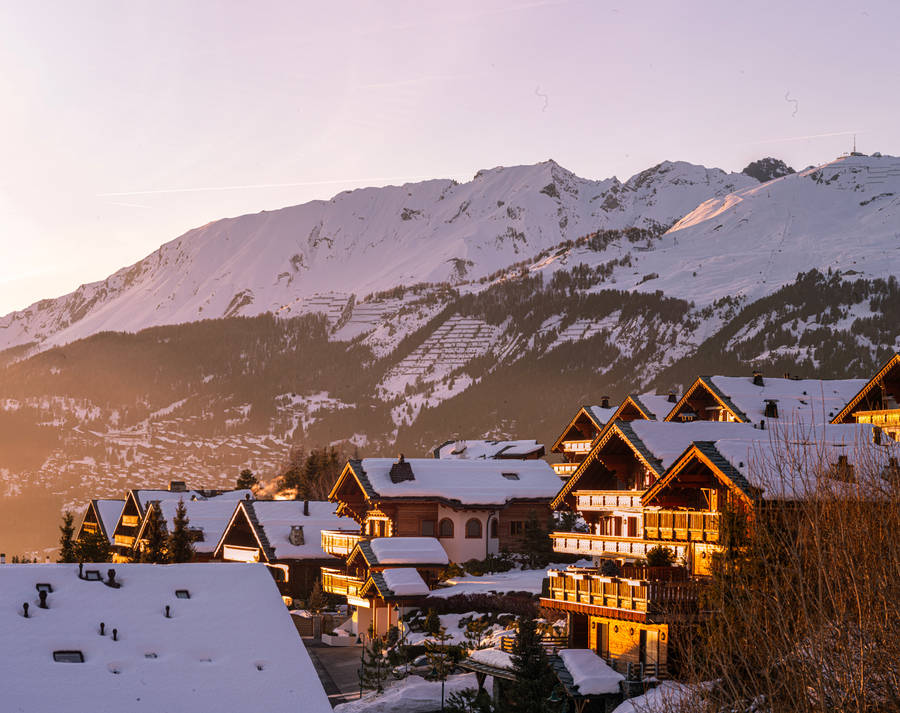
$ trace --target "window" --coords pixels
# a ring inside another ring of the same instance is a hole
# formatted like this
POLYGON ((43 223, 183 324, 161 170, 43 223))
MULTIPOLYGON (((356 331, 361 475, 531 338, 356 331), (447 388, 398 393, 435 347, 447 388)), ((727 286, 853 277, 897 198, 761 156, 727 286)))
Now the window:
POLYGON ((435 526, 436 524, 434 520, 422 520, 421 523, 420 534, 424 537, 435 537, 435 526))
POLYGON ((511 472, 505 472, 501 474, 505 478, 509 480, 519 480, 519 476, 517 473, 511 472))
POLYGON ((99 570, 86 570, 85 572, 84 579, 87 581, 103 581, 99 570))
POLYGON ((35 585, 38 592, 45 591, 48 593, 52 593, 53 591, 52 585, 49 583, 38 583, 35 585))
POLYGON ((189 590, 185 589, 179 589, 175 591, 176 598, 181 599, 190 599, 190 594, 189 590))
POLYGON ((490 538, 494 539, 498 539, 498 522, 497 518, 491 518, 489 526, 489 534, 490 538))
POLYGON ((82 652, 78 650, 59 650, 53 652, 53 658, 55 662, 76 663, 84 663, 84 656, 82 652))
POLYGON ((510 536, 521 536, 524 532, 524 521, 510 521, 510 536))
POLYGON ((440 521, 439 526, 439 537, 446 538, 452 538, 454 533, 453 522, 449 518, 445 518, 440 521))
POLYGON ((470 518, 466 524, 466 538, 471 539, 476 539, 482 537, 482 528, 481 521, 476 518, 470 518))

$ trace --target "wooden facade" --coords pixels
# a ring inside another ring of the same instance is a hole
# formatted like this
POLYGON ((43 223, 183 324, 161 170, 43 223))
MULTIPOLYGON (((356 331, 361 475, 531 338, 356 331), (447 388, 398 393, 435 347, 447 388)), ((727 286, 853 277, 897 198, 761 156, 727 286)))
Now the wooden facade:
POLYGON ((831 421, 835 424, 846 423, 866 423, 875 426, 887 437, 900 442, 900 352, 891 357, 875 375, 860 391, 831 421))

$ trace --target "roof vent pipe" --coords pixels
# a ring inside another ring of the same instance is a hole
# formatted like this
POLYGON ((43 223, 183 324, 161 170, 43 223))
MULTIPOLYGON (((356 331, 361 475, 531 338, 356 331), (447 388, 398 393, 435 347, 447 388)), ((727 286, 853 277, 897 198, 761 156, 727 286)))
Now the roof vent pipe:
POLYGON ((100 622, 100 625, 99 632, 101 636, 105 636, 105 622, 100 622))
POLYGON ((28 615, 29 608, 29 604, 26 602, 23 604, 24 618, 29 618, 29 613, 28 615))
POLYGON ((304 507, 303 512, 304 516, 309 516, 310 512, 309 511, 309 500, 307 499, 305 500, 304 501, 304 507))
POLYGON ((42 589, 39 593, 39 607, 43 609, 48 609, 47 598, 47 591, 42 589))
POLYGON ((117 641, 118 632, 117 628, 113 628, 112 631, 112 637, 113 641, 117 641))

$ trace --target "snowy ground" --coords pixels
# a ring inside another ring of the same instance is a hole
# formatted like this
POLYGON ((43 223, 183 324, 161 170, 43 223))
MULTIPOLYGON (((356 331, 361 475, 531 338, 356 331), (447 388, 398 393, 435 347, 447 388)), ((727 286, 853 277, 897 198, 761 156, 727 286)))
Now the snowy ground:
MULTIPOLYGON (((433 597, 446 598, 461 594, 487 593, 528 592, 536 595, 541 593, 542 581, 548 575, 545 569, 529 570, 513 569, 507 572, 486 574, 482 576, 465 575, 447 580, 448 587, 435 590, 429 594, 433 597)), ((562 568, 569 566, 564 564, 556 565, 551 564, 547 569, 562 568)), ((589 566, 589 561, 576 563, 580 566, 589 566)))
MULTIPOLYGON (((339 705, 334 708, 335 713, 428 713, 441 709, 441 683, 437 681, 429 681, 417 676, 411 676, 400 681, 393 682, 381 695, 370 692, 358 700, 339 705)), ((444 686, 445 700, 454 692, 477 687, 476 677, 474 673, 448 676, 444 686)), ((490 690, 491 682, 489 678, 484 685, 490 690)))

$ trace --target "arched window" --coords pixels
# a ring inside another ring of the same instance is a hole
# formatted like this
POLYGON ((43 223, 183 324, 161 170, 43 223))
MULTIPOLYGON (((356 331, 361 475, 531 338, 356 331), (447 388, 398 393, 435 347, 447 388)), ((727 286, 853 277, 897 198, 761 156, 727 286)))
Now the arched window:
POLYGON ((454 534, 453 522, 449 518, 445 518, 440 521, 439 525, 439 529, 438 536, 444 538, 452 538, 454 534))
POLYGON ((497 518, 491 518, 489 528, 489 534, 490 538, 494 539, 498 539, 498 522, 497 518))
POLYGON ((482 526, 480 520, 474 518, 467 520, 466 527, 466 538, 473 539, 481 538, 482 534, 482 526))

